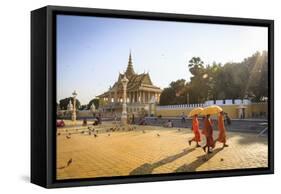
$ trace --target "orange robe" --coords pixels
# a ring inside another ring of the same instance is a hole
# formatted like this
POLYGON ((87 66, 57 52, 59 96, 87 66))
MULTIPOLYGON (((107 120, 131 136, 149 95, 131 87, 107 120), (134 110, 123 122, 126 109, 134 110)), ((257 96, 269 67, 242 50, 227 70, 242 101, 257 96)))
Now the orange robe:
POLYGON ((218 125, 219 133, 217 141, 222 142, 220 143, 225 143, 226 141, 226 135, 224 123, 224 116, 220 114, 218 117, 218 125))
POLYGON ((214 148, 215 146, 213 136, 213 129, 212 124, 210 119, 205 118, 204 123, 205 126, 203 127, 205 127, 203 131, 203 133, 206 137, 207 141, 207 144, 205 144, 209 147, 210 147, 214 148))
POLYGON ((194 140, 197 142, 200 142, 201 140, 199 129, 199 122, 197 117, 194 117, 192 121, 192 129, 195 136, 193 139, 194 140))

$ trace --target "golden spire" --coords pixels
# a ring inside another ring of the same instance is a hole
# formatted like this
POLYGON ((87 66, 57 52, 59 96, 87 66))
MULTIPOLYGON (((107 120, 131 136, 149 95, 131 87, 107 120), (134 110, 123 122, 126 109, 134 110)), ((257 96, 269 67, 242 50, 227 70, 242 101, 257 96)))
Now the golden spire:
POLYGON ((131 52, 130 50, 129 56, 128 65, 125 73, 127 77, 128 78, 129 78, 133 75, 135 74, 132 63, 132 59, 131 52))

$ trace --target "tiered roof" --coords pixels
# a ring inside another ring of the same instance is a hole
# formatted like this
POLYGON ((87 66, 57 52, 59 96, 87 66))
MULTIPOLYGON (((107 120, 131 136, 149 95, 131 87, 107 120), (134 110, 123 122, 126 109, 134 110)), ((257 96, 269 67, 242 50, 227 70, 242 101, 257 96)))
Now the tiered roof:
POLYGON ((133 68, 131 53, 129 55, 128 65, 126 70, 125 73, 119 73, 118 79, 108 91, 99 96, 99 97, 103 97, 108 95, 109 91, 113 91, 117 89, 117 91, 123 90, 123 87, 121 81, 125 74, 129 81, 127 86, 127 90, 128 92, 132 91, 145 90, 150 91, 154 91, 161 92, 161 89, 158 87, 154 86, 150 78, 150 77, 149 73, 136 74, 133 68))

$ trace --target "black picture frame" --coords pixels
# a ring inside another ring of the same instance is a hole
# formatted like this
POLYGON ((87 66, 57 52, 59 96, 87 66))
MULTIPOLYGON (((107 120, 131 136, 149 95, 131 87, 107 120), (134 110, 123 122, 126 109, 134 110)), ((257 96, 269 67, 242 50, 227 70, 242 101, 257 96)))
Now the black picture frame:
POLYGON ((38 185, 48 188, 113 184, 174 180, 206 178, 250 175, 269 174, 274 173, 274 74, 274 21, 272 20, 209 16, 163 13, 116 10, 87 8, 52 6, 47 6, 31 12, 31 182, 38 185), (268 28, 268 38, 269 84, 268 117, 269 115, 268 146, 268 168, 242 169, 189 173, 160 174, 154 175, 144 175, 120 177, 99 178, 67 180, 56 180, 55 174, 56 172, 56 135, 55 131, 56 127, 55 123, 56 119, 56 37, 56 14, 111 17, 118 18, 128 18, 152 20, 175 21, 179 21, 214 24, 224 24, 254 26, 263 26, 268 28))

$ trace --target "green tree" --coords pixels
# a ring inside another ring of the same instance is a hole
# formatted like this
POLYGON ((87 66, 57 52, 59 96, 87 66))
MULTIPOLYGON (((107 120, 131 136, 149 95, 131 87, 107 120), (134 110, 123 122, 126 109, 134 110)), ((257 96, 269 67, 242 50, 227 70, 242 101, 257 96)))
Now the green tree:
POLYGON ((187 88, 186 81, 183 79, 179 79, 179 80, 171 82, 168 88, 164 88, 164 89, 161 94, 160 99, 160 105, 170 105, 179 104, 183 104, 187 103, 187 88))
POLYGON ((191 74, 190 82, 187 82, 183 79, 181 79, 171 82, 169 86, 163 90, 160 99, 160 105, 168 105, 188 103, 203 103, 207 100, 237 99, 242 99, 247 98, 256 101, 264 101, 268 96, 268 53, 264 50, 262 53, 258 52, 240 62, 233 63, 233 62, 222 64, 214 62, 210 65, 204 65, 204 62, 198 57, 193 57, 188 63, 188 68, 191 74))
POLYGON ((261 52, 263 53, 258 52, 243 61, 243 63, 248 69, 248 78, 245 91, 245 96, 247 96, 253 100, 254 101, 264 101, 265 98, 268 97, 268 53, 265 51, 261 52))
POLYGON ((209 83, 208 84, 209 76, 209 75, 206 68, 204 66, 204 62, 199 58, 201 57, 194 57, 189 61, 188 68, 189 66, 189 70, 192 75, 192 76, 190 79, 190 83, 188 93, 189 93, 190 103, 202 103, 206 100, 208 99, 209 83))
MULTIPOLYGON (((73 104, 73 97, 69 97, 67 98, 61 99, 59 102, 60 109, 63 110, 67 110, 67 106, 68 106, 70 99, 72 104, 73 104)), ((81 105, 79 100, 77 98, 76 101, 76 109, 78 110, 80 106, 81 105)))
POLYGON ((194 57, 190 60, 189 61, 189 65, 188 63, 189 71, 190 71, 192 75, 196 76, 202 74, 202 70, 204 69, 204 62, 199 58, 201 57, 194 57))
POLYGON ((89 110, 92 105, 93 104, 94 104, 96 109, 98 109, 100 104, 100 99, 99 98, 95 98, 91 100, 90 101, 87 106, 88 106, 88 108, 89 110))

